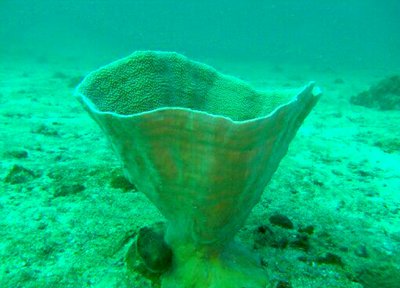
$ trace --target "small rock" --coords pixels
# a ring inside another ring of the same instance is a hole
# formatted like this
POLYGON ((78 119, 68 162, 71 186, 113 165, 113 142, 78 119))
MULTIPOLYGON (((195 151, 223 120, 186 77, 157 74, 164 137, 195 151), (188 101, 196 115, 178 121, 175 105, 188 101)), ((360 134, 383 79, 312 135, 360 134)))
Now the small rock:
POLYGON ((312 225, 307 225, 309 226, 299 228, 298 231, 298 232, 303 233, 305 233, 309 235, 312 235, 314 231, 314 226, 312 225))
POLYGON ((45 222, 40 222, 37 227, 38 230, 45 230, 47 228, 48 224, 45 222))
POLYGON ((362 177, 372 177, 374 175, 372 171, 362 170, 364 169, 359 169, 355 172, 362 177))
POLYGON ((344 174, 342 171, 334 169, 332 169, 331 172, 336 175, 339 176, 343 176, 344 174))
POLYGON ((267 234, 265 233, 272 234, 273 234, 272 230, 266 225, 261 225, 257 227, 257 232, 263 234, 267 234))
POLYGON ((361 245, 357 246, 354 252, 356 256, 362 257, 364 258, 368 258, 369 256, 367 249, 365 245, 361 245))
POLYGON ((293 229, 294 227, 294 226, 291 220, 286 216, 282 214, 277 213, 277 214, 272 215, 269 219, 270 222, 275 225, 279 226, 283 228, 289 229, 293 229))
POLYGON ((332 82, 335 84, 343 84, 344 82, 345 81, 341 78, 337 78, 332 82))
POLYGON ((387 153, 395 153, 400 151, 400 140, 397 138, 390 138, 390 135, 388 138, 380 139, 374 142, 373 145, 380 148, 382 150, 387 153))
POLYGON ((313 262, 308 258, 310 257, 304 256, 306 255, 302 255, 296 258, 298 259, 298 260, 305 263, 308 263, 313 262))
POLYGON ((361 105, 366 107, 373 108, 381 110, 400 110, 400 75, 393 75, 382 80, 368 89, 350 98, 351 104, 361 105))
POLYGON ((321 257, 317 257, 316 262, 320 264, 329 264, 334 265, 343 266, 343 263, 341 257, 335 254, 328 252, 325 256, 321 257))
POLYGON ((285 280, 281 280, 277 283, 276 288, 292 288, 292 285, 290 284, 291 283, 285 280))
POLYGON ((289 241, 286 236, 285 238, 284 236, 279 238, 275 235, 273 231, 266 225, 261 225, 256 229, 254 239, 254 248, 257 249, 269 246, 275 248, 282 249, 286 248, 289 242, 289 241))
POLYGON ((301 249, 301 250, 308 251, 310 248, 309 238, 307 235, 303 234, 297 234, 294 240, 290 242, 290 246, 301 249))
POLYGON ((393 239, 393 241, 398 242, 400 245, 400 230, 396 231, 395 231, 389 234, 391 239, 393 239))
POLYGON ((272 230, 266 225, 259 225, 255 231, 254 240, 254 248, 257 249, 269 246, 274 240, 274 234, 272 230))
POLYGON ((137 191, 136 186, 131 183, 122 175, 112 175, 110 183, 111 187, 117 189, 121 189, 125 192, 130 191, 137 191))
POLYGON ((164 272, 169 269, 172 263, 172 251, 166 243, 164 239, 164 225, 160 225, 155 227, 145 227, 140 229, 137 240, 136 244, 137 252, 144 264, 148 270, 154 273, 160 273, 164 272))
POLYGON ((44 124, 41 124, 41 125, 34 129, 33 130, 32 132, 34 133, 41 134, 47 136, 60 136, 58 132, 55 128, 48 126, 44 124))
POLYGON ((53 76, 54 78, 63 79, 67 78, 68 76, 63 72, 58 71, 54 73, 53 76))
POLYGON ((321 187, 325 184, 323 182, 316 179, 313 179, 312 182, 313 184, 319 187, 321 187))
POLYGON ((6 183, 15 184, 20 184, 28 182, 34 179, 34 178, 39 177, 31 170, 23 167, 23 166, 15 164, 12 168, 7 175, 4 180, 6 183))
POLYGON ((390 263, 384 263, 374 262, 373 264, 365 265, 364 263, 360 263, 360 266, 355 277, 357 282, 361 283, 363 288, 395 288, 399 287, 400 279, 400 269, 394 264, 390 263))
POLYGON ((284 237, 282 237, 280 238, 275 240, 271 243, 271 247, 272 247, 280 249, 284 249, 288 246, 289 242, 288 238, 284 237))
POLYGON ((68 185, 61 185, 57 186, 54 193, 54 197, 62 197, 76 194, 83 191, 86 187, 84 185, 80 184, 70 184, 68 185))
POLYGON ((28 152, 26 150, 22 150, 23 149, 19 150, 11 150, 6 152, 5 154, 10 157, 20 159, 28 158, 28 152))

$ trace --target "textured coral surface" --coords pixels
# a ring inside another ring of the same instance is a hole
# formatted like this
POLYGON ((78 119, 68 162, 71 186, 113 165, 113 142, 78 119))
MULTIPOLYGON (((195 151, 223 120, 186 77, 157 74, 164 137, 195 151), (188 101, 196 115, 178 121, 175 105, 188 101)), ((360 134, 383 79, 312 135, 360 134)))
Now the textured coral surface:
POLYGON ((313 94, 313 84, 308 85, 304 90, 289 97, 287 91, 270 94, 257 91, 242 81, 220 74, 210 67, 175 53, 148 51, 140 51, 104 67, 90 74, 77 88, 76 95, 110 140, 116 152, 122 161, 128 178, 146 195, 168 220, 166 239, 174 253, 172 268, 168 273, 168 285, 164 280, 162 287, 233 287, 241 286, 265 288, 267 282, 258 279, 257 265, 235 251, 226 247, 245 221, 279 164, 296 132, 319 98, 319 94, 313 94))

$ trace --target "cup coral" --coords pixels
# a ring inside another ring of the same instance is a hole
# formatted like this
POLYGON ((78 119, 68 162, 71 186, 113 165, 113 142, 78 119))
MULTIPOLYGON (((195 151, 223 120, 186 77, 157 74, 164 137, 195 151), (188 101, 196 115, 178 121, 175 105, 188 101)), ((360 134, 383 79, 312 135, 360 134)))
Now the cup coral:
POLYGON ((298 94, 257 91, 241 80, 221 74, 211 67, 188 59, 176 53, 142 50, 90 73, 77 88, 76 96, 107 136, 122 162, 128 179, 153 202, 168 221, 165 239, 173 253, 172 266, 161 278, 162 287, 226 287, 268 287, 268 280, 257 259, 233 240, 235 233, 241 228, 285 154, 296 132, 319 98, 319 93, 312 82, 298 94))

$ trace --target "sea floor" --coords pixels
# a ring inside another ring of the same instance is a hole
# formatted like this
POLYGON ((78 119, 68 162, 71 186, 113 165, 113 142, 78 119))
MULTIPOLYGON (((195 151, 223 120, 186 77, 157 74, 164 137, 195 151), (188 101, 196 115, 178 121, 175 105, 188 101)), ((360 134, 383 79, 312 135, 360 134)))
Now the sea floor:
MULTIPOLYGON (((313 79, 322 88, 324 95, 299 131, 283 161, 245 225, 236 238, 260 256, 274 287, 324 287, 328 288, 365 287, 399 287, 400 275, 400 111, 379 111, 350 104, 349 98, 385 77, 400 71, 365 70, 355 71, 325 68, 280 66, 263 63, 231 63, 212 60, 211 64, 221 71, 247 80, 258 88, 300 88, 313 79)), ((164 219, 142 193, 126 183, 118 160, 98 127, 72 96, 73 89, 86 74, 99 66, 72 59, 50 59, 39 57, 32 59, 14 57, 0 64, 0 286, 7 288, 60 287, 151 287, 150 281, 138 275, 127 278, 125 269, 124 256, 140 228, 164 219)))

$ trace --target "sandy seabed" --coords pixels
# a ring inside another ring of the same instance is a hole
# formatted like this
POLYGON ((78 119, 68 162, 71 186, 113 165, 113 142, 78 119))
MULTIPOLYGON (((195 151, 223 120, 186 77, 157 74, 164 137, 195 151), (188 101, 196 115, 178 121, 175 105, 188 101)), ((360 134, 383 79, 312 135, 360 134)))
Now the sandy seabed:
MULTIPOLYGON (((299 131, 274 177, 237 238, 261 256, 263 264, 275 287, 353 287, 399 287, 400 273, 400 111, 379 111, 350 104, 349 98, 385 77, 399 71, 344 71, 271 65, 263 63, 231 63, 211 61, 218 70, 247 80, 258 88, 300 88, 313 79, 322 88, 324 95, 299 131), (279 214, 286 217, 293 223, 293 228, 285 228, 271 222, 270 217, 279 214)), ((23 59, 16 57, 0 64, 0 287, 151 287, 150 281, 138 275, 127 280, 124 257, 139 228, 163 219, 155 208, 139 191, 126 185, 120 165, 100 130, 72 96, 73 90, 85 74, 98 67, 89 65, 83 67, 77 60, 23 59)))

